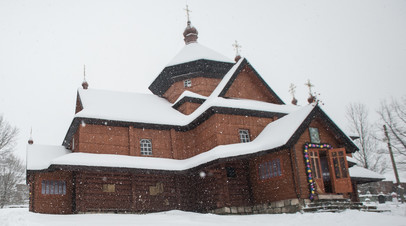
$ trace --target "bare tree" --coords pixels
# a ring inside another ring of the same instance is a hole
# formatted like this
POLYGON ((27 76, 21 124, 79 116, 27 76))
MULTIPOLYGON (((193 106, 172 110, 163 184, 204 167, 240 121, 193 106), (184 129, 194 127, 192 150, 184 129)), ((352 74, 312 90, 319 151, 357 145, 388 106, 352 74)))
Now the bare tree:
POLYGON ((0 208, 4 208, 4 205, 10 204, 11 200, 17 190, 16 187, 17 183, 21 183, 24 178, 25 168, 21 160, 15 156, 12 152, 15 148, 15 144, 18 132, 17 128, 13 127, 0 116, 0 208))
POLYGON ((8 122, 4 120, 3 116, 0 115, 0 156, 5 155, 11 151, 12 151, 15 146, 15 142, 18 134, 18 129, 15 127, 11 126, 8 122))
POLYGON ((356 143, 360 150, 354 154, 354 158, 359 162, 362 167, 372 170, 376 172, 382 173, 386 170, 387 166, 386 159, 381 153, 381 149, 379 148, 378 141, 375 134, 374 127, 369 121, 368 115, 369 115, 368 111, 364 104, 358 103, 352 103, 347 106, 346 116, 348 120, 351 132, 355 133, 359 138, 354 141, 356 143))
POLYGON ((25 168, 21 160, 17 157, 11 153, 9 153, 4 157, 0 159, 0 167, 1 165, 0 174, 0 208, 2 208, 6 205, 13 204, 12 202, 14 197, 18 191, 16 185, 24 180, 25 168))
POLYGON ((399 100, 393 99, 390 102, 386 101, 381 102, 381 106, 378 112, 383 123, 387 126, 392 148, 395 150, 394 152, 396 159, 397 164, 399 168, 405 170, 406 168, 406 96, 405 96, 399 100))

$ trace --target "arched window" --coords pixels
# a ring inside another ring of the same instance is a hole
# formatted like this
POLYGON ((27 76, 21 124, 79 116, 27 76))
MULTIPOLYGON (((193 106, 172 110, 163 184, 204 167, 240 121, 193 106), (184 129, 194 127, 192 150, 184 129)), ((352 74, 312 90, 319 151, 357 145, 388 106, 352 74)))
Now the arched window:
POLYGON ((141 155, 152 155, 152 143, 150 139, 141 139, 140 141, 140 145, 141 155))
POLYGON ((245 129, 240 129, 239 132, 240 137, 240 141, 241 143, 245 143, 250 142, 250 138, 249 131, 245 129))

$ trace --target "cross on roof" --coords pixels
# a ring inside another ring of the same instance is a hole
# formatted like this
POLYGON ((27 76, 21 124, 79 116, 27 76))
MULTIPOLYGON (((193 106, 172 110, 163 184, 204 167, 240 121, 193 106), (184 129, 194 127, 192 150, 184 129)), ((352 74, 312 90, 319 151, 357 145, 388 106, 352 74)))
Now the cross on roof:
POLYGON ((86 81, 86 68, 84 64, 84 81, 86 81))
POLYGON ((189 10, 188 5, 186 5, 186 8, 184 10, 186 11, 187 17, 187 21, 190 21, 190 17, 189 13, 193 11, 189 10))
POLYGON ((292 83, 291 82, 289 89, 289 91, 292 95, 294 99, 295 97, 295 92, 296 86, 292 83))
POLYGON ((309 89, 309 93, 311 96, 312 93, 311 88, 315 86, 310 82, 309 78, 308 80, 305 84, 309 89))
POLYGON ((239 54, 240 56, 240 50, 242 47, 242 46, 238 44, 237 40, 235 40, 235 43, 231 46, 233 46, 236 52, 237 57, 239 54))

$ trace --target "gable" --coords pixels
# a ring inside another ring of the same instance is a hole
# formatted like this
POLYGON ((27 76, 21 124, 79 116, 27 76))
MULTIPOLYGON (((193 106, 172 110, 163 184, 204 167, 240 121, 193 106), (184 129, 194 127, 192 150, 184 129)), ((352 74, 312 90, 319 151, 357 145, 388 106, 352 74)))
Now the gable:
POLYGON ((262 101, 270 103, 279 104, 284 104, 283 102, 255 70, 248 62, 245 58, 239 67, 232 76, 219 95, 220 97, 231 98, 248 99, 262 101))
POLYGON ((75 110, 75 114, 81 111, 82 109, 83 111, 83 105, 80 97, 79 92, 77 92, 76 105, 75 110))
POLYGON ((299 127, 287 143, 288 147, 294 145, 297 143, 310 142, 309 127, 314 127, 318 129, 320 134, 321 143, 328 143, 336 147, 346 147, 347 153, 353 153, 359 149, 352 141, 332 120, 322 111, 320 107, 316 106, 313 110, 299 127))

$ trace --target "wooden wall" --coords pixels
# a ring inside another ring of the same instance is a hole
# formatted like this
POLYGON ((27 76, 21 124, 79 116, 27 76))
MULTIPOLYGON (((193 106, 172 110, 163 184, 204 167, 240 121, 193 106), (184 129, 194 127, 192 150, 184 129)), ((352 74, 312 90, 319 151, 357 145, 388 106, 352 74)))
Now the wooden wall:
POLYGON ((251 140, 254 140, 262 131, 266 125, 274 120, 271 118, 264 118, 249 116, 230 115, 222 114, 215 114, 194 129, 186 132, 177 132, 172 137, 173 141, 173 145, 172 149, 176 152, 174 155, 176 159, 185 159, 207 151, 219 145, 231 144, 240 142, 239 133, 239 129, 249 129, 251 140))
POLYGON ((115 154, 125 155, 129 155, 129 144, 128 127, 117 127, 111 126, 83 124, 79 126, 78 133, 78 147, 76 151, 81 152, 92 153, 115 154))
POLYGON ((257 77, 252 69, 246 65, 241 72, 233 82, 233 83, 225 95, 225 97, 237 98, 257 100, 272 103, 278 103, 277 98, 268 90, 263 82, 257 77))
POLYGON ((171 87, 167 90, 163 96, 164 97, 169 101, 169 102, 174 103, 182 93, 186 90, 205 96, 209 96, 217 86, 221 80, 222 79, 211 78, 198 77, 190 79, 193 85, 190 87, 184 87, 184 80, 173 83, 171 87))
POLYGON ((194 112, 201 104, 197 103, 186 102, 184 103, 180 106, 179 106, 177 110, 186 115, 188 115, 194 112))
POLYGON ((85 126, 80 125, 78 131, 74 136, 74 152, 127 155, 136 156, 141 156, 140 149, 140 139, 150 139, 152 143, 152 157, 183 159, 188 158, 207 151, 219 145, 231 144, 240 142, 239 133, 239 129, 249 129, 251 141, 258 136, 265 126, 274 120, 273 118, 262 118, 258 117, 220 114, 215 114, 195 128, 186 132, 171 130, 145 129, 140 128, 107 126, 86 124, 85 126))
POLYGON ((248 162, 237 161, 214 165, 181 173, 177 172, 167 172, 163 174, 151 172, 149 173, 120 173, 98 172, 76 172, 74 178, 76 186, 75 189, 75 206, 76 212, 151 212, 171 210, 176 209, 190 211, 204 212, 226 206, 247 206, 251 204, 251 191, 249 185, 249 177, 247 173, 248 162), (225 167, 234 167, 236 173, 236 177, 228 178, 225 167), (114 184, 115 188, 115 192, 107 192, 103 191, 103 185, 110 185, 114 184))
POLYGON ((131 178, 129 174, 100 173, 78 172, 75 177, 76 183, 76 211, 80 212, 95 211, 103 210, 106 211, 124 210, 131 211, 132 191, 132 185, 131 178), (114 184, 115 192, 103 192, 103 185, 111 185, 114 184))
POLYGON ((59 214, 72 214, 72 192, 73 188, 72 181, 72 172, 58 172, 50 172, 36 173, 32 176, 33 178, 30 185, 31 191, 30 210, 40 213, 59 214), (42 194, 42 180, 66 181, 66 195, 48 194, 42 194))
POLYGON ((250 161, 250 168, 249 172, 252 186, 253 200, 254 205, 277 201, 281 200, 297 198, 295 187, 294 188, 295 183, 293 177, 292 163, 289 150, 281 150, 283 151, 274 152, 255 158, 250 161), (279 158, 281 165, 282 175, 278 177, 262 180, 259 177, 259 164, 267 161, 279 158))

